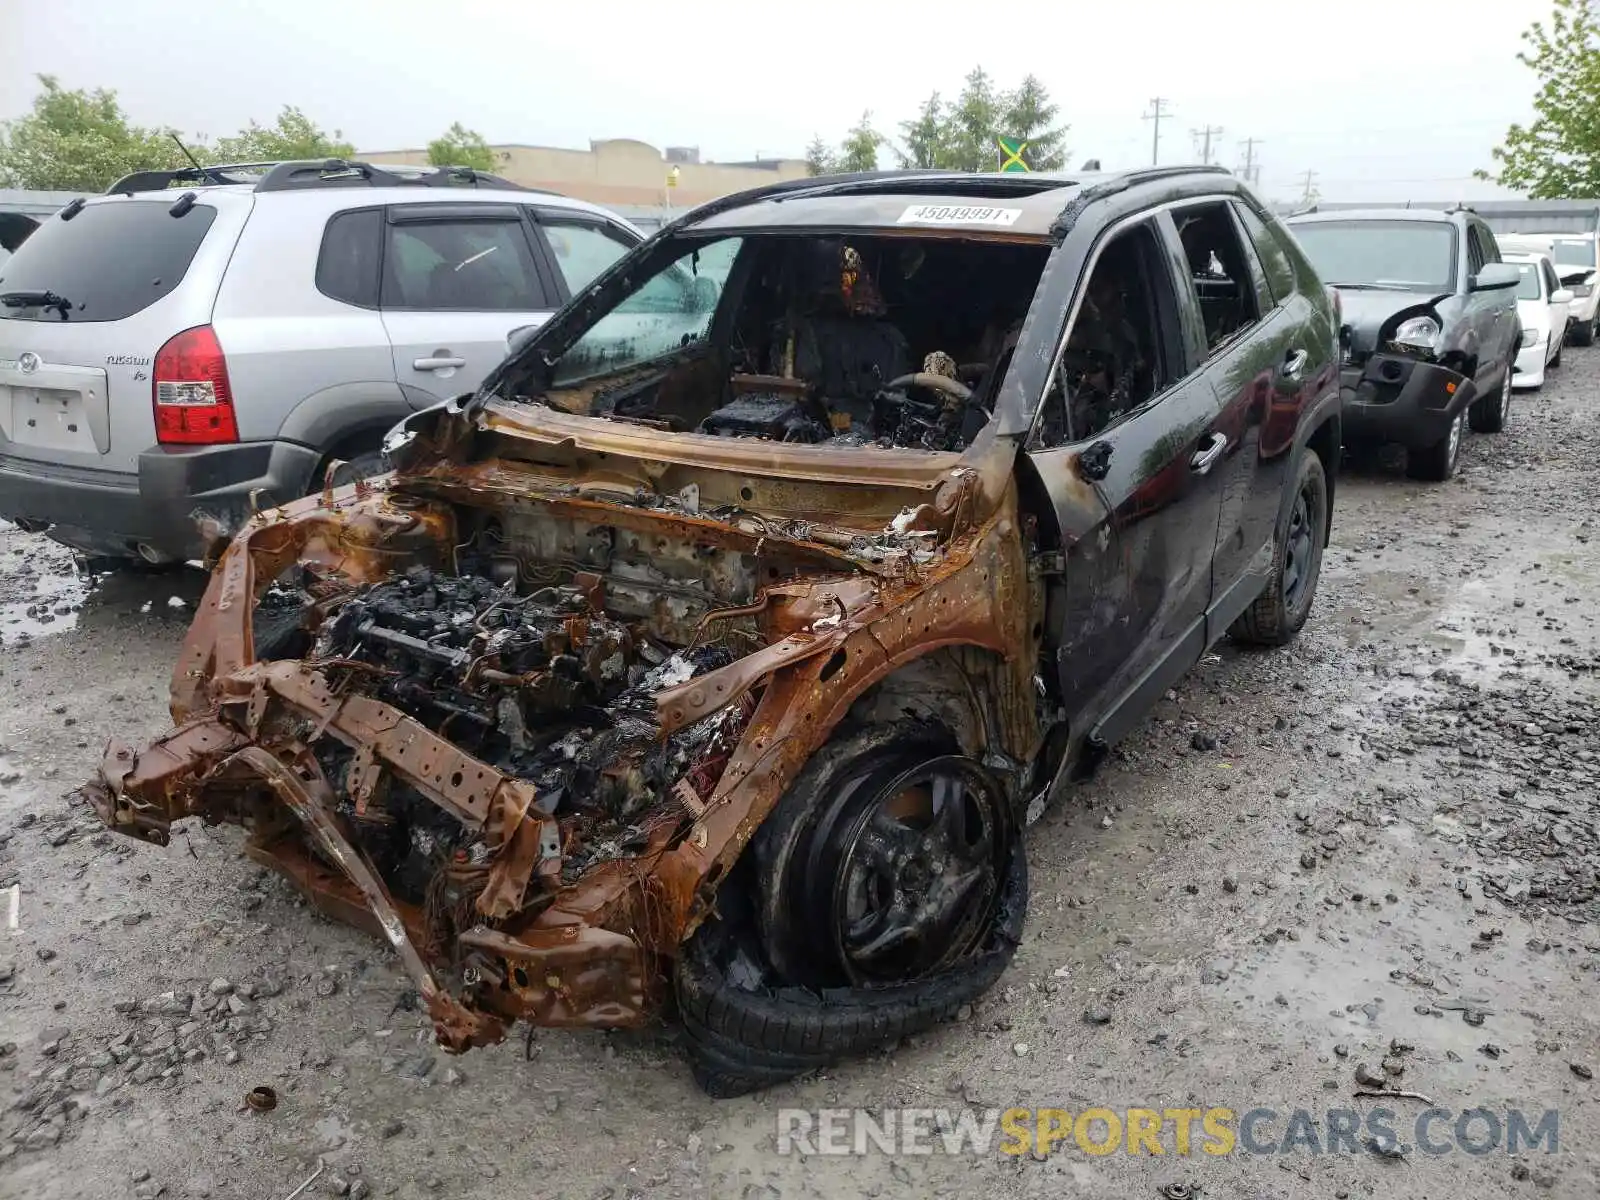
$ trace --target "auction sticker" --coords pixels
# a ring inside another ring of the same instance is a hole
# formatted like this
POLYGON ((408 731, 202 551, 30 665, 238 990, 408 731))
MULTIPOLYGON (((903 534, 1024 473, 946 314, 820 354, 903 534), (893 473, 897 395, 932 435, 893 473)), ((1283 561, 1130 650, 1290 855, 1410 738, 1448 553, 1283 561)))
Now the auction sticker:
POLYGON ((1022 213, 1022 209, 985 206, 921 204, 907 207, 897 220, 901 224, 1012 226, 1022 213))

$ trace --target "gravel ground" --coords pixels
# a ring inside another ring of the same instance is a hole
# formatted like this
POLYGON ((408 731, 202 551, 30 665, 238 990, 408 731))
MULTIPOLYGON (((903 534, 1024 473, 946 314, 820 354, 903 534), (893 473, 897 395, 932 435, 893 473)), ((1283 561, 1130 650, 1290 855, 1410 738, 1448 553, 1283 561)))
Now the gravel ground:
POLYGON ((695 1091, 667 1028, 607 1035, 546 1032, 454 1059, 435 1050, 395 962, 381 946, 309 912, 287 886, 242 859, 236 830, 191 829, 164 852, 105 834, 71 796, 108 737, 145 738, 163 729, 166 674, 201 583, 198 573, 77 581, 65 553, 36 537, 0 529, 0 888, 20 882, 19 929, 0 932, 0 1197, 283 1197, 325 1163, 309 1194, 482 1197, 1025 1195, 1267 1197, 1594 1196, 1600 1179, 1592 1069, 1600 1065, 1600 1020, 1593 1002, 1600 921, 1600 688, 1596 601, 1600 570, 1600 351, 1572 351, 1543 392, 1517 396, 1510 432, 1469 438, 1459 479, 1443 486, 1409 482, 1389 456, 1352 466, 1341 479, 1333 536, 1312 621, 1295 647, 1271 654, 1219 648, 1151 716, 1069 809, 1050 813, 1030 832, 1033 896, 1025 942, 1001 985, 966 1018, 878 1057, 741 1101, 712 1102, 695 1091), (1086 1155, 1070 1139, 1052 1155, 779 1155, 777 1109, 834 1107, 1270 1107, 1281 1114, 1262 1136, 1283 1139, 1289 1111, 1389 1105, 1403 1134, 1422 1101, 1352 1099, 1358 1072, 1459 1110, 1559 1109, 1559 1153, 1473 1154, 1178 1154, 1086 1155), (277 1108, 258 1114, 242 1101, 258 1085, 276 1089, 277 1108))

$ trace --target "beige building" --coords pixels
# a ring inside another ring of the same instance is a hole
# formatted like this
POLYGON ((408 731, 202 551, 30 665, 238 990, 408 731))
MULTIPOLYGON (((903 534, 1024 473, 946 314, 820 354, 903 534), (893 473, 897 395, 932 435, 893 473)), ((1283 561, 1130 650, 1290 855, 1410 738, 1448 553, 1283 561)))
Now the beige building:
MULTIPOLYGON (((768 159, 730 163, 701 162, 698 148, 673 147, 663 151, 641 141, 620 138, 592 141, 587 151, 507 143, 492 147, 501 160, 494 170, 517 184, 553 191, 606 206, 669 206, 688 208, 737 191, 807 175, 807 164, 801 159, 768 159)), ((359 158, 376 164, 426 165, 426 149, 363 152, 359 158)))

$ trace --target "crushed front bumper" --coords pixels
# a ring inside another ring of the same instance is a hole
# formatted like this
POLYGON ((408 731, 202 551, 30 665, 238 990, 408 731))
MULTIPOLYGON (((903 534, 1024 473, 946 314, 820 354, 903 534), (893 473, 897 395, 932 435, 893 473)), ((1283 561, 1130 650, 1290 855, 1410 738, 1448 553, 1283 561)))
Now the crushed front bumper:
POLYGON ((1404 355, 1382 352, 1373 354, 1363 363, 1345 366, 1341 373, 1341 393, 1343 401, 1343 433, 1346 441, 1374 441, 1395 442, 1419 450, 1436 444, 1447 435, 1454 418, 1477 396, 1474 381, 1444 365, 1404 355))

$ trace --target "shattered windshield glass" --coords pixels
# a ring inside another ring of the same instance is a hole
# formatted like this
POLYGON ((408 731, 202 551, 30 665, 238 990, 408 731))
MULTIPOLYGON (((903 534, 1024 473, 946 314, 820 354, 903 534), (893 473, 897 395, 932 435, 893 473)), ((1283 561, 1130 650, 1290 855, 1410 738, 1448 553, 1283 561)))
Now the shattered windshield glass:
POLYGON ((1361 286, 1431 292, 1449 291, 1454 285, 1455 228, 1447 222, 1360 220, 1354 221, 1296 223, 1292 229, 1322 280, 1333 286, 1361 286))

